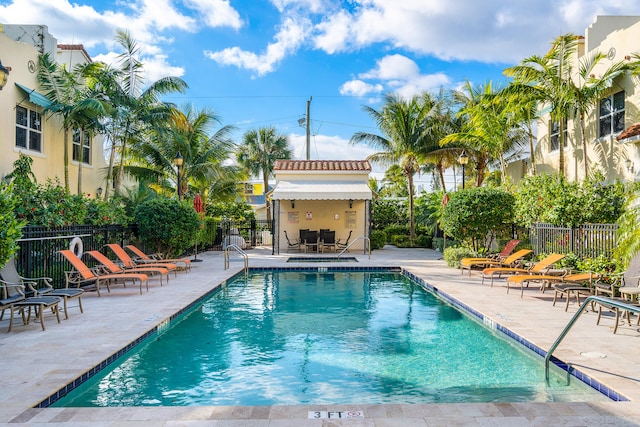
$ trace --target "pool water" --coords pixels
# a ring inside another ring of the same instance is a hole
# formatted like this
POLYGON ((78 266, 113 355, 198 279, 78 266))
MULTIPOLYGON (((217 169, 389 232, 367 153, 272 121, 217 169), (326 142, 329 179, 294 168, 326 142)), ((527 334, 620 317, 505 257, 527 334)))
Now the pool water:
POLYGON ((237 278, 161 332, 57 402, 54 406, 155 406, 316 404, 443 403, 505 401, 606 401, 606 397, 573 378, 567 387, 567 374, 554 367, 549 383, 545 382, 543 360, 516 343, 508 341, 398 273, 386 272, 364 272, 262 271, 237 278))

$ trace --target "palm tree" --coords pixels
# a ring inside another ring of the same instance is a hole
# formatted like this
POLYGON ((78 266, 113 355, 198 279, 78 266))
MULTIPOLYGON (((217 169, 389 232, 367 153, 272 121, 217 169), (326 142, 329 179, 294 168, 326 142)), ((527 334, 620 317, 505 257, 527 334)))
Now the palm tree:
POLYGON ((496 95, 503 100, 506 109, 508 113, 514 115, 515 122, 520 122, 525 131, 529 143, 530 169, 533 176, 537 175, 537 170, 534 141, 535 137, 533 126, 534 121, 539 117, 538 106, 538 101, 526 87, 514 82, 505 88, 496 95))
POLYGON ((363 107, 364 111, 368 113, 380 130, 382 135, 365 132, 358 132, 353 135, 350 141, 351 144, 366 143, 381 151, 368 155, 367 160, 386 166, 397 164, 401 167, 406 180, 409 199, 410 223, 410 240, 415 240, 414 197, 414 175, 420 171, 420 151, 425 135, 425 115, 429 111, 419 97, 415 96, 409 100, 405 100, 395 95, 387 94, 384 98, 384 107, 379 111, 367 106, 363 107))
MULTIPOLYGON (((37 78, 39 84, 51 105, 45 111, 54 115, 58 115, 62 118, 63 134, 63 146, 64 180, 65 191, 69 192, 69 137, 73 129, 94 128, 97 124, 97 118, 105 113, 105 105, 87 86, 87 79, 99 65, 92 63, 76 65, 72 70, 67 70, 65 66, 59 64, 52 59, 50 53, 40 55, 37 78)), ((82 159, 80 159, 77 193, 82 193, 82 159)))
POLYGON ((176 194, 177 177, 173 162, 176 153, 180 152, 183 157, 183 164, 180 170, 180 185, 179 194, 184 195, 193 190, 201 194, 205 205, 211 197, 211 187, 223 188, 236 194, 237 190, 237 183, 241 178, 241 173, 237 168, 224 164, 229 160, 235 147, 230 138, 230 134, 235 130, 232 126, 222 126, 212 134, 213 126, 220 123, 220 117, 205 107, 199 110, 188 104, 181 110, 174 110, 165 126, 154 128, 144 141, 131 146, 130 153, 130 162, 123 167, 130 174, 148 185, 158 193, 176 194), (221 186, 221 182, 227 183, 221 186))
MULTIPOLYGON (((101 74, 98 78, 111 106, 109 115, 106 121, 106 131, 111 144, 109 163, 107 173, 107 179, 114 180, 114 187, 116 194, 120 192, 126 161, 128 156, 127 152, 128 146, 143 142, 141 140, 154 127, 160 125, 168 120, 174 108, 173 104, 162 102, 159 96, 175 92, 183 93, 188 86, 182 79, 174 77, 167 77, 157 80, 144 88, 143 65, 138 59, 139 48, 128 32, 118 31, 116 35, 116 40, 125 51, 118 57, 118 68, 105 67, 101 74), (119 165, 115 175, 116 161, 119 156, 119 165)), ((109 195, 110 186, 106 185, 105 200, 109 195)))
POLYGON ((243 143, 239 146, 236 154, 238 163, 246 169, 251 175, 256 176, 262 175, 264 189, 267 221, 271 224, 271 206, 267 198, 269 177, 273 175, 273 170, 276 160, 291 159, 293 152, 287 136, 276 133, 275 128, 270 127, 247 131, 243 137, 243 143))
POLYGON ((441 146, 440 142, 446 135, 457 132, 460 128, 460 121, 456 116, 452 110, 452 100, 441 89, 438 94, 434 95, 428 92, 424 92, 421 96, 421 101, 424 105, 425 109, 425 117, 424 122, 425 128, 424 137, 421 142, 419 150, 419 154, 423 163, 420 169, 419 173, 437 173, 440 181, 441 188, 446 192, 446 186, 444 178, 444 171, 451 165, 456 164, 458 156, 457 150, 454 148, 441 146))
POLYGON ((565 141, 565 122, 574 109, 575 101, 571 80, 572 70, 572 58, 576 55, 579 41, 579 37, 569 33, 556 38, 549 52, 542 57, 536 55, 526 58, 518 65, 505 69, 504 74, 509 77, 513 77, 517 83, 521 83, 523 88, 527 87, 527 92, 538 100, 541 106, 549 106, 551 119, 559 124, 559 174, 564 177, 565 171, 564 145, 565 141))
POLYGON ((607 55, 601 52, 595 52, 580 61, 578 73, 578 84, 572 84, 575 102, 575 114, 578 119, 582 138, 582 146, 584 166, 584 178, 587 179, 589 175, 589 166, 587 152, 587 138, 585 124, 585 117, 598 103, 603 93, 609 89, 613 80, 630 68, 623 62, 615 62, 600 75, 596 77, 594 70, 598 65, 607 55))

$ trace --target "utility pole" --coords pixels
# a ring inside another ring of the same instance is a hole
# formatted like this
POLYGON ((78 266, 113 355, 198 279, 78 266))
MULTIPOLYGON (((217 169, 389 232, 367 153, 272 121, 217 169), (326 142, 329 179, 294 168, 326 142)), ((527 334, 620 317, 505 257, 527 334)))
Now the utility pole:
POLYGON ((308 101, 307 100, 306 109, 306 160, 310 160, 310 104, 312 99, 311 95, 308 101))

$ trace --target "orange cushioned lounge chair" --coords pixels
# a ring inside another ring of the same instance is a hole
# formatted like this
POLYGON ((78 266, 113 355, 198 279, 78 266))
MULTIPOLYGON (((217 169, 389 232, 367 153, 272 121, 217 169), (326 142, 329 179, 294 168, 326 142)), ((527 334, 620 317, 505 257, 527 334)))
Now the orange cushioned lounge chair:
POLYGON ((160 262, 153 260, 150 262, 142 262, 141 261, 139 265, 120 245, 111 243, 113 244, 107 244, 106 246, 113 251, 113 252, 123 265, 124 269, 130 269, 140 267, 142 263, 147 267, 158 267, 165 268, 173 272, 177 277, 177 272, 178 268, 177 264, 169 262, 160 262))
POLYGON ((163 286, 163 280, 166 276, 168 284, 169 279, 168 274, 170 270, 162 267, 148 266, 143 266, 131 268, 126 270, 122 268, 99 251, 88 251, 87 253, 105 268, 108 272, 113 274, 134 273, 143 273, 155 278, 159 278, 160 285, 163 286))
POLYGON ((522 258, 533 252, 531 249, 521 249, 502 260, 493 260, 486 258, 463 258, 460 263, 460 267, 463 273, 465 268, 469 270, 469 274, 470 276, 472 267, 484 266, 505 267, 514 267, 522 262, 522 258))
MULTIPOLYGON (((537 262, 532 264, 528 268, 520 267, 494 267, 486 268, 482 271, 483 283, 486 277, 491 277, 491 286, 493 286, 493 282, 495 275, 501 276, 502 275, 536 275, 546 274, 551 275, 550 270, 553 265, 566 256, 562 254, 552 254, 537 262)), ((509 290, 508 282, 507 285, 507 294, 509 290)), ((561 273, 565 273, 563 270, 561 273)))
POLYGON ((138 281, 141 295, 143 284, 145 284, 148 291, 148 275, 141 273, 105 274, 101 274, 97 271, 88 267, 72 250, 60 250, 59 253, 63 255, 71 264, 75 269, 64 273, 66 274, 67 287, 71 284, 78 288, 85 285, 94 285, 99 297, 101 295, 100 290, 100 286, 103 282, 110 293, 110 284, 120 282, 126 287, 127 281, 134 283, 138 281))
POLYGON ((128 245, 124 248, 130 251, 136 258, 139 262, 144 263, 169 263, 176 264, 180 268, 186 270, 191 270, 191 260, 187 258, 163 259, 158 256, 160 255, 148 255, 134 245, 128 245))
POLYGON ((571 294, 575 294, 579 303, 579 294, 593 293, 593 286, 587 287, 586 284, 593 284, 594 273, 575 273, 573 274, 561 274, 557 275, 549 274, 526 274, 522 275, 518 274, 511 276, 507 278, 507 288, 509 289, 510 285, 519 285, 521 288, 521 298, 523 295, 523 289, 530 282, 541 282, 541 290, 543 293, 548 283, 551 284, 555 292, 553 306, 558 296, 567 295, 567 307, 568 305, 568 300, 571 294))
MULTIPOLYGON (((515 249, 521 240, 511 239, 499 253, 491 254, 487 256, 483 257, 469 257, 461 259, 461 269, 463 274, 463 268, 462 266, 473 262, 490 261, 502 261, 512 254, 515 249)), ((477 265, 482 265, 480 264, 474 264, 477 265)))

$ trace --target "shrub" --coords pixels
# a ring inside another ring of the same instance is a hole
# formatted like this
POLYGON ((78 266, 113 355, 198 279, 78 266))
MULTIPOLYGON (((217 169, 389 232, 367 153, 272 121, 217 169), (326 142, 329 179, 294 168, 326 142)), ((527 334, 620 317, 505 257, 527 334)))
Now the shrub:
POLYGON ((539 175, 527 177, 521 183, 515 199, 515 221, 520 225, 527 227, 539 222, 548 223, 559 226, 573 226, 589 223, 614 223, 623 212, 625 199, 624 195, 625 189, 623 184, 619 182, 605 185, 605 179, 601 172, 596 172, 593 176, 581 183, 570 182, 560 175, 539 175))
POLYGON ((434 249, 441 252, 445 249, 450 247, 456 247, 460 245, 458 241, 451 239, 447 237, 446 242, 446 248, 444 246, 444 238, 440 237, 434 237, 432 240, 432 245, 434 249))
POLYGON ((16 217, 14 210, 17 204, 18 198, 13 193, 11 185, 0 182, 0 268, 6 264, 9 259, 15 254, 18 249, 17 240, 21 238, 22 234, 21 230, 24 225, 24 221, 19 221, 16 217))
POLYGON ((448 235, 460 241, 466 241, 476 251, 481 249, 488 250, 494 238, 506 234, 510 231, 513 220, 514 196, 503 190, 493 188, 479 187, 455 192, 451 195, 450 200, 444 209, 442 220, 442 229, 448 235))
POLYGON ((113 198, 107 201, 96 199, 86 199, 86 215, 84 223, 98 226, 108 224, 116 224, 125 225, 129 224, 130 220, 126 214, 124 206, 120 204, 117 198, 113 198))
POLYGON ((381 249, 386 244, 387 240, 387 236, 385 232, 381 230, 373 230, 371 236, 371 249, 381 249))
POLYGON ((415 243, 417 247, 427 248, 431 248, 432 242, 432 237, 429 235, 423 234, 416 237, 416 241, 415 243))
POLYGON ((198 214, 189 203, 172 199, 158 197, 140 204, 135 211, 135 220, 138 226, 138 234, 145 243, 150 245, 157 251, 169 256, 179 255, 187 248, 195 243, 196 235, 200 230, 201 222, 198 214))
POLYGON ((403 224, 407 224, 409 220, 409 215, 407 203, 405 200, 390 199, 382 199, 374 199, 372 203, 372 219, 374 229, 381 230, 385 229, 390 226, 403 224))
POLYGON ((413 246, 411 242, 410 237, 409 235, 392 235, 391 238, 391 244, 395 245, 397 247, 404 248, 411 247, 413 246))
POLYGON ((460 260, 467 257, 474 257, 478 254, 476 252, 468 248, 460 247, 447 247, 444 251, 444 259, 446 263, 449 267, 460 268, 460 260))

